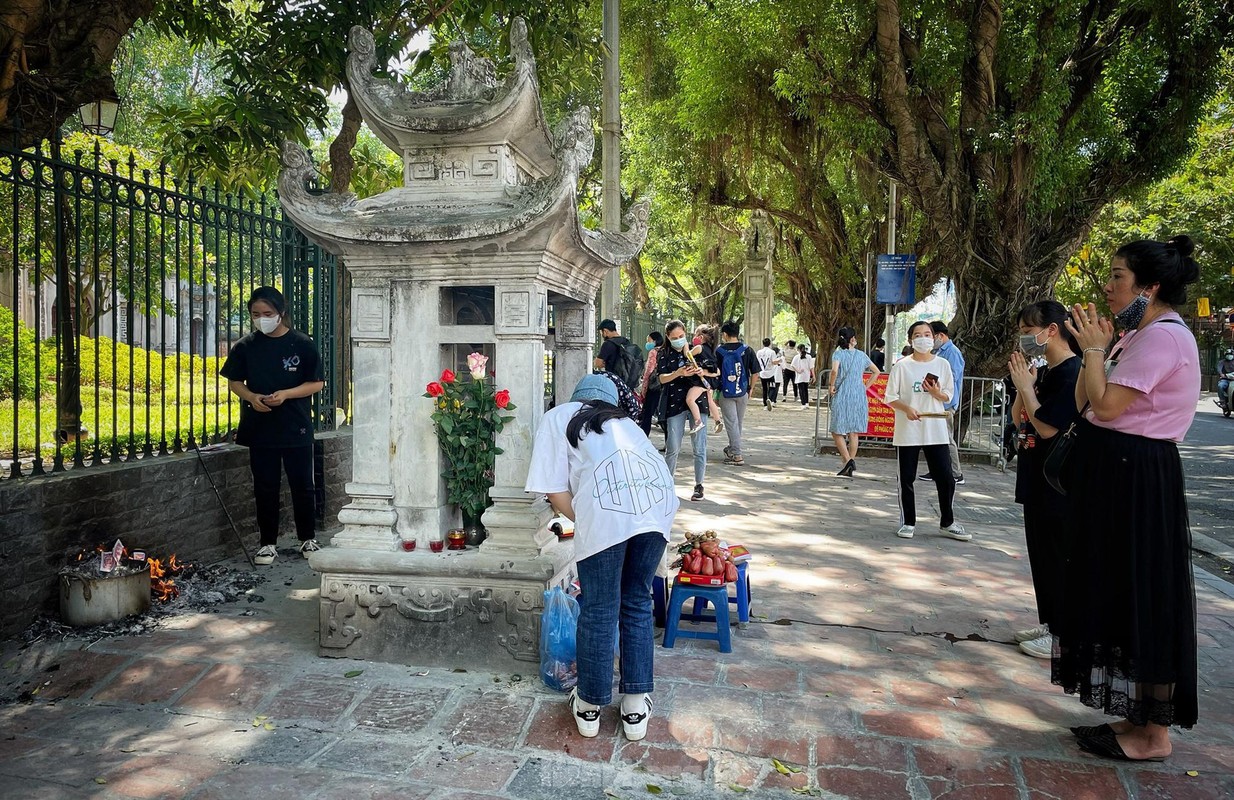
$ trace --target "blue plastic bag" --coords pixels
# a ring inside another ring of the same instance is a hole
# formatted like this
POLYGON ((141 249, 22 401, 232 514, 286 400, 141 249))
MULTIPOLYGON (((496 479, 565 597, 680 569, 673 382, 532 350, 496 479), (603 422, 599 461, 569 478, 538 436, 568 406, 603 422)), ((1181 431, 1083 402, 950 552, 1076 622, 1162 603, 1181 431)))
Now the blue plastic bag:
POLYGON ((544 593, 545 605, 541 620, 540 635, 540 671, 543 682, 550 688, 560 691, 568 691, 577 684, 576 640, 579 605, 577 601, 565 593, 560 586, 555 586, 544 593))

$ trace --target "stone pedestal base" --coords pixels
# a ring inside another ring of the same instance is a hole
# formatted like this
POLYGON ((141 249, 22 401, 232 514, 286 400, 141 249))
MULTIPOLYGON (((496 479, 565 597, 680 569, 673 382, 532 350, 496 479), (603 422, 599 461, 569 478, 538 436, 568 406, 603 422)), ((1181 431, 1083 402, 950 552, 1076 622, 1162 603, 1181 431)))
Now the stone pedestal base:
POLYGON ((310 556, 311 567, 321 574, 319 654, 326 657, 343 657, 422 666, 475 669, 528 674, 539 661, 539 627, 544 591, 556 580, 567 579, 570 552, 520 559, 503 558, 478 551, 439 554, 365 551, 328 547, 310 556))

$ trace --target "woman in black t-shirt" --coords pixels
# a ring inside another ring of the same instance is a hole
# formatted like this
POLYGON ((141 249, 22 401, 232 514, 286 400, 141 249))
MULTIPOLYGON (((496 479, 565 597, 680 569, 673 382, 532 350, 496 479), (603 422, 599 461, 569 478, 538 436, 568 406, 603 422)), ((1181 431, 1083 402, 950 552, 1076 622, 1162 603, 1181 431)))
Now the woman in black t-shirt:
POLYGON ((1026 306, 1018 316, 1020 336, 1019 351, 1012 353, 1008 368, 1018 394, 1012 407, 1012 419, 1018 426, 1018 467, 1015 500, 1023 505, 1026 542, 1041 625, 1014 633, 1023 653, 1040 658, 1051 658, 1053 646, 1050 625, 1063 614, 1062 601, 1066 553, 1061 533, 1066 513, 1066 499, 1046 482, 1042 470, 1045 459, 1059 436, 1076 417, 1074 394, 1080 368, 1075 342, 1065 325, 1068 316, 1065 307, 1050 299, 1026 306), (1029 359, 1045 358, 1045 365, 1033 368, 1029 359))
POLYGON ((250 467, 253 478, 257 521, 260 534, 260 547, 253 562, 263 566, 276 560, 282 474, 286 471, 301 554, 306 557, 320 548, 315 540, 315 498, 313 480, 313 429, 310 397, 324 387, 320 357, 311 337, 288 327, 286 301, 277 289, 262 286, 255 289, 247 305, 255 330, 234 343, 219 374, 229 379, 229 390, 242 399, 236 442, 250 449, 250 467))

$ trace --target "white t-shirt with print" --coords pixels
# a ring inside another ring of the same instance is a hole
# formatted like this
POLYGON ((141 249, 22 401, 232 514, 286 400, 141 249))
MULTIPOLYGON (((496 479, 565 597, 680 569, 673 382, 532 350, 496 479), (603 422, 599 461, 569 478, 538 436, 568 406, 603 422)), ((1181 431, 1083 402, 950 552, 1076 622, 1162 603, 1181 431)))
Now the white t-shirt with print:
POLYGON ((774 351, 769 347, 765 347, 755 352, 761 367, 759 375, 760 379, 771 379, 775 377, 776 373, 774 362, 776 355, 774 351))
MULTIPOLYGON (((921 388, 927 374, 932 373, 937 376, 941 387, 945 390, 953 386, 953 379, 950 364, 944 359, 935 355, 930 361, 920 362, 911 357, 905 357, 893 365, 889 376, 885 397, 887 404, 899 399, 920 413, 942 413, 945 405, 921 388)), ((929 417, 911 421, 903 411, 896 409, 893 445, 902 446, 948 444, 950 420, 943 417, 929 417)))
POLYGON ((541 494, 568 491, 572 494, 575 514, 575 558, 580 561, 644 532, 660 532, 668 542, 679 501, 664 458, 634 421, 627 418, 606 421, 600 434, 584 429, 577 448, 571 446, 566 438, 567 424, 583 404, 569 401, 545 413, 536 434, 525 491, 541 494))

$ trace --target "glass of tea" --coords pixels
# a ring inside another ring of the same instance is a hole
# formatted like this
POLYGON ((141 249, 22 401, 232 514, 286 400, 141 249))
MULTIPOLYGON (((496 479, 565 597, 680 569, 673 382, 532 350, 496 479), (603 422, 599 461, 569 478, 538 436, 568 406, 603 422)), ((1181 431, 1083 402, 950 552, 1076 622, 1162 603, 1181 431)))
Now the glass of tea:
POLYGON ((411 552, 415 550, 417 543, 416 539, 412 538, 413 539, 405 539, 401 540, 401 549, 406 552, 411 552))
POLYGON ((431 552, 438 553, 443 551, 445 542, 442 533, 439 531, 431 531, 428 535, 428 541, 431 552))

